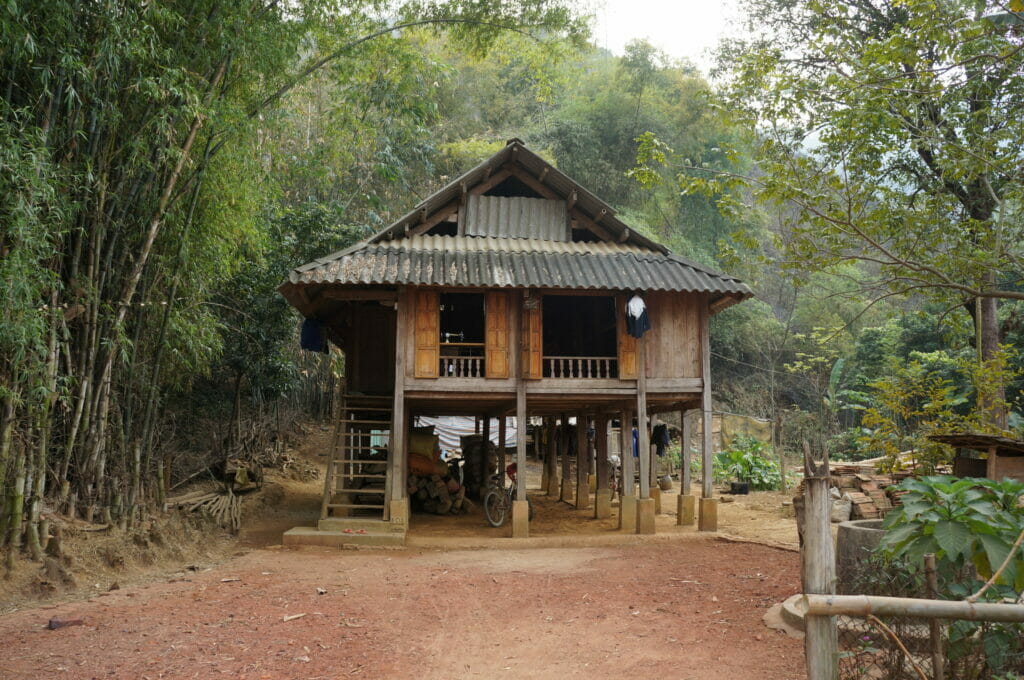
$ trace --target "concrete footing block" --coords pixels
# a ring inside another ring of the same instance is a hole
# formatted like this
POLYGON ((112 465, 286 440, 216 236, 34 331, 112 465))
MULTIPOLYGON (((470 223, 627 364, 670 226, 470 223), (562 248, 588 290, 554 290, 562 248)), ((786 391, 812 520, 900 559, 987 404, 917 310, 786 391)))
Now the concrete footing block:
POLYGON ((562 479, 559 500, 571 503, 574 499, 574 489, 575 485, 571 479, 562 479))
POLYGON ((695 524, 696 520, 696 497, 692 495, 681 495, 677 497, 677 525, 684 526, 691 526, 695 524))
POLYGON ((661 489, 656 486, 652 486, 650 490, 650 497, 654 502, 655 514, 661 514, 662 510, 662 494, 661 489))
POLYGON ((576 502, 575 504, 577 509, 586 509, 590 507, 590 491, 586 480, 581 480, 577 482, 576 489, 576 502))
POLYGON ((611 517, 611 509, 612 491, 609 489, 600 489, 595 492, 595 519, 605 519, 611 517))
POLYGON ((699 531, 718 532, 718 504, 719 502, 717 498, 701 498, 699 506, 700 511, 699 518, 699 531))
POLYGON ((628 533, 634 533, 636 529, 637 498, 634 494, 629 496, 622 496, 620 502, 619 525, 619 530, 628 533))
POLYGON ((545 490, 546 495, 557 498, 559 495, 561 487, 561 482, 556 474, 548 477, 548 484, 545 490))
POLYGON ((402 499, 389 501, 389 521, 390 525, 389 530, 393 532, 406 532, 408 528, 409 524, 410 507, 408 497, 402 499))
POLYGON ((641 499, 637 499, 636 517, 636 533, 641 534, 655 534, 655 519, 656 515, 655 510, 655 502, 653 498, 641 499))
POLYGON ((525 500, 514 500, 512 507, 512 534, 514 538, 527 538, 529 535, 529 503, 525 500))

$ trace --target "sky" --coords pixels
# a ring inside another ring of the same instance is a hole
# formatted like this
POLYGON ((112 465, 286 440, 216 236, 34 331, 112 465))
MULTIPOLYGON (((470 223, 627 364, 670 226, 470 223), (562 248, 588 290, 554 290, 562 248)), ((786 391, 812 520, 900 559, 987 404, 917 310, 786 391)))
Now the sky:
POLYGON ((673 57, 689 59, 707 74, 713 60, 707 50, 716 46, 720 38, 728 31, 734 31, 737 24, 737 0, 591 0, 595 16, 594 39, 598 46, 605 47, 617 54, 622 54, 625 44, 631 40, 644 38, 673 57))

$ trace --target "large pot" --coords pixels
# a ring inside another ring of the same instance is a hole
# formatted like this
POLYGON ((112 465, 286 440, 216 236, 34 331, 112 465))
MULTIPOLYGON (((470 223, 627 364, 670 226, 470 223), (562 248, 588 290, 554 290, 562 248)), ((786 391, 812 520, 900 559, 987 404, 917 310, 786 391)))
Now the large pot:
POLYGON ((886 531, 881 528, 883 519, 867 519, 842 522, 838 525, 836 560, 837 570, 837 593, 842 594, 852 594, 859 574, 861 574, 871 554, 878 546, 886 531))

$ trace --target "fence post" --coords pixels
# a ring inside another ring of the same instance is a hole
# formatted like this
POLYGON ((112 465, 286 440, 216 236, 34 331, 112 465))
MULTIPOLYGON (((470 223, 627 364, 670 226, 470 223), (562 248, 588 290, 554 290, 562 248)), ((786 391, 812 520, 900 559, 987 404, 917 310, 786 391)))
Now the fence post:
MULTIPOLYGON (((940 620, 931 617, 929 621, 933 671, 933 680, 944 680, 944 666, 945 662, 942 645, 942 626, 940 620)), ((938 584, 935 555, 931 553, 924 555, 924 564, 927 590, 927 594, 930 599, 938 599, 938 584)))
MULTIPOLYGON (((804 441, 805 462, 805 508, 804 539, 801 551, 801 573, 804 593, 817 594, 835 594, 835 557, 830 525, 829 466, 827 452, 823 456, 823 460, 817 464, 812 458, 809 444, 804 441)), ((835 617, 826 616, 806 615, 805 654, 808 680, 838 680, 838 643, 835 617)))

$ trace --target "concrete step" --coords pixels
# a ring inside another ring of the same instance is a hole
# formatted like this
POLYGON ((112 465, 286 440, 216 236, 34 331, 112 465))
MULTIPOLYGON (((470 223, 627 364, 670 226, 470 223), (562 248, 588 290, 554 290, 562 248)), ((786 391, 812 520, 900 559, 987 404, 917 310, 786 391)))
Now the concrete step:
POLYGON ((312 527, 296 527, 284 533, 282 542, 284 546, 307 546, 342 547, 347 544, 352 545, 375 546, 405 546, 405 532, 368 531, 364 534, 348 533, 341 531, 322 531, 312 527))
POLYGON ((375 532, 386 533, 390 531, 391 525, 380 518, 380 512, 377 517, 331 517, 319 520, 317 526, 320 531, 343 531, 347 529, 357 530, 362 529, 368 532, 375 532))

